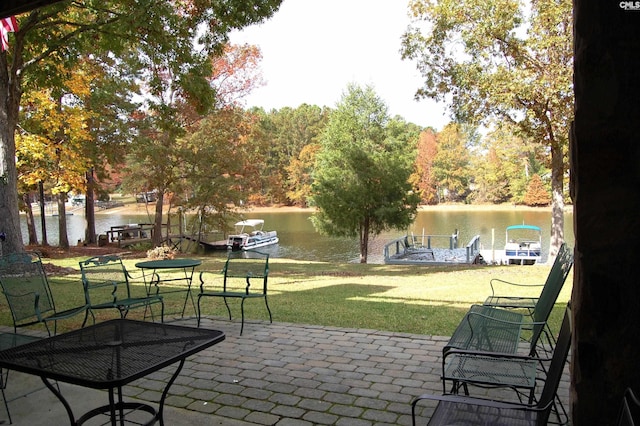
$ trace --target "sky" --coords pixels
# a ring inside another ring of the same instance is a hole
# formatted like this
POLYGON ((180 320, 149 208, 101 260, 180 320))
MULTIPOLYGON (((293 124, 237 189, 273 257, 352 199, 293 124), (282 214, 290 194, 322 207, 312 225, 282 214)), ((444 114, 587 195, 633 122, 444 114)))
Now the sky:
POLYGON ((401 36, 409 24, 407 0, 284 0, 276 14, 263 24, 251 26, 229 35, 233 44, 251 44, 260 47, 263 58, 260 66, 265 85, 256 89, 246 99, 246 107, 258 106, 268 110, 289 107, 296 108, 304 103, 321 106, 336 107, 350 82, 362 86, 371 85, 377 94, 387 105, 391 116, 399 115, 407 121, 425 127, 430 126, 439 131, 450 121, 444 106, 427 99, 415 101, 414 94, 423 83, 414 61, 403 61, 399 52, 401 36))

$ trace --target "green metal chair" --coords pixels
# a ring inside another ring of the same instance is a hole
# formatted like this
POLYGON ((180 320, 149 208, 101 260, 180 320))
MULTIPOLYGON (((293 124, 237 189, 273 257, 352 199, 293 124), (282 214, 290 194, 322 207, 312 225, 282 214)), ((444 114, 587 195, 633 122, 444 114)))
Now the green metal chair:
POLYGON ((451 349, 508 353, 517 353, 524 332, 529 332, 529 356, 536 356, 541 336, 545 336, 548 347, 544 347, 544 341, 539 345, 545 352, 549 352, 553 349, 554 341, 553 335, 549 330, 547 322, 572 265, 572 255, 569 250, 561 250, 562 258, 557 261, 563 267, 552 268, 542 291, 534 306, 525 314, 520 310, 496 307, 491 305, 473 305, 458 326, 444 349, 444 353, 451 349))
MULTIPOLYGON (((437 405, 427 424, 432 425, 445 425, 462 424, 470 426, 479 425, 488 425, 503 426, 521 425, 542 426, 547 424, 556 399, 556 393, 562 377, 571 342, 570 308, 567 308, 545 381, 540 396, 535 404, 526 403, 508 402, 450 394, 440 395, 424 394, 412 400, 412 421, 414 426, 417 424, 418 411, 417 406, 420 401, 427 400, 436 401, 437 405)), ((529 358, 513 356, 509 359, 529 362, 529 358)), ((422 411, 428 416, 428 408, 422 411)))
POLYGON ((150 294, 144 285, 139 286, 145 289, 143 293, 133 294, 130 283, 131 276, 126 269, 120 257, 113 255, 93 257, 79 262, 85 294, 85 298, 94 322, 95 322, 95 310, 118 309, 121 318, 125 318, 131 309, 145 308, 145 319, 147 310, 150 311, 152 320, 156 320, 152 309, 153 305, 160 304, 161 309, 160 320, 164 322, 164 302, 162 297, 159 293, 158 282, 158 277, 155 275, 148 289, 155 288, 155 294, 150 294))
POLYGON ((13 321, 14 331, 21 327, 25 327, 40 324, 44 325, 49 335, 51 335, 49 324, 53 322, 53 335, 57 330, 57 321, 71 318, 79 314, 85 313, 84 326, 88 313, 88 305, 86 304, 61 311, 57 311, 49 283, 39 254, 32 252, 24 252, 22 253, 11 253, 0 257, 0 284, 9 306, 13 321))
POLYGON ((560 248, 552 266, 549 274, 544 284, 528 284, 516 283, 496 278, 491 279, 490 283, 492 294, 485 300, 484 305, 502 308, 521 308, 533 311, 540 297, 544 296, 545 288, 556 285, 559 282, 564 282, 573 264, 573 257, 565 242, 560 248), (506 294, 499 295, 497 291, 507 292, 513 290, 525 290, 541 288, 542 292, 538 297, 524 296, 513 294, 506 295, 506 294))
MULTIPOLYGON (((469 396, 469 385, 484 388, 509 388, 515 391, 519 401, 523 403, 523 396, 529 405, 535 403, 535 391, 537 383, 547 374, 549 358, 539 358, 528 355, 517 355, 500 353, 468 351, 451 349, 443 358, 443 392, 447 393, 446 382, 452 381, 451 394, 457 394, 462 387, 465 394, 469 396)), ((558 418, 568 419, 567 411, 559 399, 553 408, 558 418)))
POLYGON ((197 299, 198 315, 198 328, 201 321, 201 301, 203 297, 219 297, 223 299, 231 322, 232 319, 231 309, 226 299, 231 298, 241 299, 241 327, 240 336, 243 332, 245 315, 244 308, 244 300, 260 298, 264 299, 270 322, 272 322, 272 316, 267 297, 267 287, 269 268, 269 254, 253 251, 245 252, 229 252, 225 265, 222 271, 223 276, 222 285, 217 287, 205 284, 205 271, 200 272, 200 292, 197 299), (252 287, 251 279, 261 280, 261 285, 252 287))

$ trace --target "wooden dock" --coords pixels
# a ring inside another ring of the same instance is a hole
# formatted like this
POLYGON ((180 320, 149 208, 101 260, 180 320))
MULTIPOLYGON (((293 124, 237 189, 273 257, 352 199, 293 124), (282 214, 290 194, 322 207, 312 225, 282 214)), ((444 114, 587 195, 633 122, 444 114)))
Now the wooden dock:
POLYGON ((182 236, 182 239, 184 239, 198 244, 206 250, 216 251, 227 250, 227 240, 211 241, 202 241, 192 237, 186 236, 182 236))

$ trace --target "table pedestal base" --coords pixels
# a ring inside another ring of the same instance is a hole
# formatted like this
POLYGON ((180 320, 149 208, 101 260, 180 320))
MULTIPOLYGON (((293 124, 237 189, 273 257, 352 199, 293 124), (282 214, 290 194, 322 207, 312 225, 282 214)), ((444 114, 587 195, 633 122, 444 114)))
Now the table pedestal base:
POLYGON ((42 381, 61 402, 65 408, 69 417, 71 426, 80 426, 96 416, 108 414, 111 418, 111 426, 121 425, 122 426, 128 423, 137 425, 150 426, 159 421, 160 425, 164 426, 163 410, 166 397, 170 388, 178 376, 184 366, 185 360, 182 359, 164 389, 157 409, 145 403, 133 402, 124 402, 122 399, 122 387, 118 387, 118 402, 115 402, 113 388, 108 390, 109 398, 109 404, 98 407, 89 411, 76 420, 70 405, 61 393, 57 386, 55 386, 45 377, 41 377, 42 381), (127 422, 126 416, 138 411, 146 412, 152 416, 150 420, 143 424, 139 419, 133 422, 127 422))
POLYGON ((147 404, 131 402, 120 402, 113 405, 105 405, 91 410, 79 418, 75 424, 79 426, 84 424, 93 418, 102 415, 110 415, 112 425, 122 424, 127 424, 126 416, 133 412, 143 411, 151 415, 151 419, 145 423, 142 423, 137 420, 129 423, 133 424, 147 426, 154 425, 159 419, 159 414, 157 410, 151 406, 147 404))

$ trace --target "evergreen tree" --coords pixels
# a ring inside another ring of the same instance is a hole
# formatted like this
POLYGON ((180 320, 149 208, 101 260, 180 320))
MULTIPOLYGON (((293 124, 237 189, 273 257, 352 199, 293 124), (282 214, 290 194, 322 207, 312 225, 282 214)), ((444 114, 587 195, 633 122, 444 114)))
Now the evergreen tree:
MULTIPOLYGON (((351 84, 336 109, 331 115, 321 141, 322 145, 312 186, 312 202, 318 209, 312 220, 316 229, 325 234, 336 236, 359 237, 361 263, 367 263, 369 235, 378 235, 388 229, 406 229, 414 219, 419 198, 408 181, 411 173, 414 156, 412 141, 396 137, 399 124, 390 121, 386 106, 371 87, 362 88, 351 84)), ((411 133, 403 133, 406 138, 411 133)))

